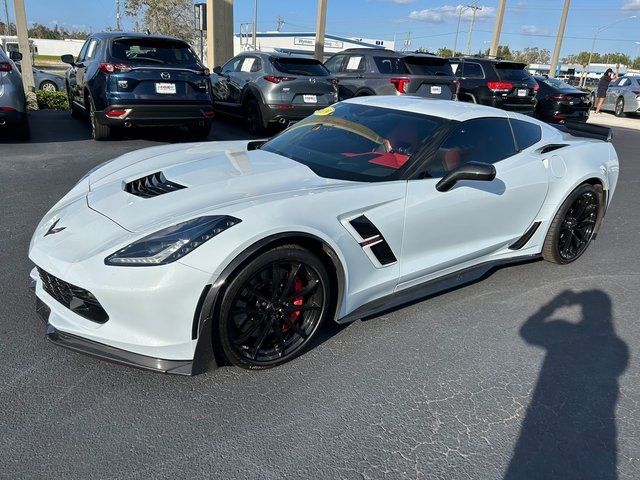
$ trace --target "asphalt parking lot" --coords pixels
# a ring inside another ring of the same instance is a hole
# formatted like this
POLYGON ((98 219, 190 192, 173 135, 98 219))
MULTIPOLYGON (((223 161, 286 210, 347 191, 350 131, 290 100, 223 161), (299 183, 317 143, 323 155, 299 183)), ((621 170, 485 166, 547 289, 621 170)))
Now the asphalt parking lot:
MULTIPOLYGON (((597 239, 579 261, 565 268, 538 261, 499 270, 479 282, 343 328, 329 325, 313 349, 294 361, 270 371, 250 372, 227 366, 192 378, 162 375, 111 364, 55 347, 44 340, 44 327, 34 312, 34 300, 26 286, 30 263, 26 256, 30 237, 41 216, 91 167, 122 153, 167 141, 186 141, 186 132, 148 132, 104 143, 90 140, 87 126, 62 112, 38 112, 31 115, 33 141, 21 144, 0 141, 0 265, 0 478, 104 478, 335 479, 403 478, 458 479, 530 478, 640 479, 640 331, 637 326, 640 307, 640 261, 637 251, 640 228, 640 166, 638 162, 640 131, 616 128, 614 142, 621 160, 621 181, 597 239)), ((240 126, 215 122, 211 140, 247 138, 240 126)))

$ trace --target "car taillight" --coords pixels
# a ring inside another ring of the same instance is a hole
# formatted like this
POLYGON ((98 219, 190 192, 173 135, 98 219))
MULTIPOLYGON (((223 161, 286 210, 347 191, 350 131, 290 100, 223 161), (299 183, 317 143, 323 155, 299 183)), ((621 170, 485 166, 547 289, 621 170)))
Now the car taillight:
POLYGON ((407 87, 410 81, 410 79, 405 77, 399 77, 397 78, 391 78, 390 81, 395 87, 398 92, 401 93, 407 93, 407 87))
POLYGON ((105 112, 107 117, 113 118, 117 118, 121 119, 127 116, 131 109, 112 108, 114 109, 110 109, 105 112))
POLYGON ((11 107, 0 107, 0 111, 15 111, 15 108, 11 107))
POLYGON ((570 100, 570 97, 566 95, 558 94, 551 94, 553 95, 549 95, 549 98, 553 100, 560 101, 566 101, 570 100))
POLYGON ((534 92, 537 92, 538 91, 540 87, 538 83, 535 83, 533 87, 534 92))
POLYGON ((215 115, 213 108, 205 108, 201 110, 205 118, 213 118, 215 115))
POLYGON ((0 72, 11 72, 12 70, 12 64, 7 62, 0 62, 0 72))
POLYGON ((122 72, 127 72, 131 70, 130 66, 124 64, 102 63, 99 66, 99 70, 103 72, 108 74, 122 72))
POLYGON ((487 83, 488 88, 493 91, 509 91, 513 88, 513 84, 510 82, 495 81, 491 81, 487 83))
POLYGON ((266 80, 272 83, 277 84, 288 81, 295 80, 295 77, 267 75, 267 76, 262 77, 266 80))

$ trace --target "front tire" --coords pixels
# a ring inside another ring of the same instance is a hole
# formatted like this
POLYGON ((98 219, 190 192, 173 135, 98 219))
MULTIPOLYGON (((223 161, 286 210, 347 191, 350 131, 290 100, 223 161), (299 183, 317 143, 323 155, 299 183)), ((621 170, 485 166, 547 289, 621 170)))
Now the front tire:
POLYGON ((615 109, 614 113, 616 117, 623 117, 625 116, 624 109, 624 100, 621 96, 616 102, 615 109))
POLYGON ((245 369, 263 369, 273 367, 289 361, 303 352, 320 327, 324 319, 331 314, 329 278, 325 267, 317 257, 307 250, 297 245, 285 245, 268 251, 251 261, 232 279, 223 297, 217 322, 214 328, 214 345, 220 348, 230 363, 245 369))
POLYGON ((546 237, 542 252, 543 258, 551 263, 564 264, 571 263, 579 258, 586 250, 598 229, 602 216, 604 195, 601 187, 588 184, 584 184, 572 192, 562 205, 553 220, 546 237))
POLYGON ((41 90, 49 92, 57 92, 58 90, 58 86, 52 81, 46 80, 42 82, 41 81, 40 88, 41 90))

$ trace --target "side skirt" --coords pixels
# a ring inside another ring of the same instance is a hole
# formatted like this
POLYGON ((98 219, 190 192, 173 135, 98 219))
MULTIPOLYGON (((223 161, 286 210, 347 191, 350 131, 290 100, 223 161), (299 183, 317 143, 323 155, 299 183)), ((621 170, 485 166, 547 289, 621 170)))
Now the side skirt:
POLYGON ((342 324, 368 317, 423 299, 454 289, 481 279, 487 274, 500 267, 531 262, 540 259, 541 255, 530 255, 500 260, 493 260, 469 267, 426 282, 388 295, 365 304, 338 320, 342 324))

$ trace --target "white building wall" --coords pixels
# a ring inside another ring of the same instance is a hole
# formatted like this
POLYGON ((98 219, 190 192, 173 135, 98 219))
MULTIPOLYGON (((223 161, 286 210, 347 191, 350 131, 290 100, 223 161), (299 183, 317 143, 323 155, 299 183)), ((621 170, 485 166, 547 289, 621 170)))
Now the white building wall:
POLYGON ((63 40, 39 39, 33 38, 33 42, 37 49, 38 55, 59 56, 66 54, 78 55, 83 44, 84 44, 84 40, 67 39, 63 40))

